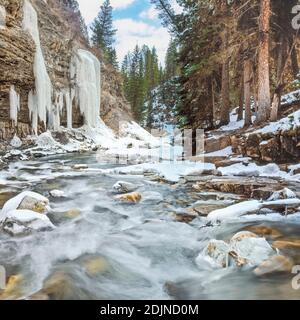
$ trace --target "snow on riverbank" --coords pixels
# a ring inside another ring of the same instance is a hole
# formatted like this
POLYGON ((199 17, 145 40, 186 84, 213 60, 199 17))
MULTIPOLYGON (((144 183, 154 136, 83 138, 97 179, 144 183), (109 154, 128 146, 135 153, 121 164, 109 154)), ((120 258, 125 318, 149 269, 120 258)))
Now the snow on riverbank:
POLYGON ((168 181, 173 182, 178 182, 181 176, 189 175, 198 172, 199 174, 204 170, 215 170, 215 165, 208 163, 202 163, 190 162, 186 161, 184 162, 178 162, 172 163, 168 162, 162 163, 147 163, 143 164, 104 170, 103 173, 112 174, 142 175, 146 173, 149 173, 157 175, 162 178, 168 181))
POLYGON ((237 163, 227 167, 221 167, 217 169, 222 173, 223 176, 236 176, 267 177, 271 177, 280 178, 288 180, 300 180, 300 174, 293 175, 295 169, 292 165, 289 173, 285 172, 286 171, 281 171, 278 165, 274 163, 260 166, 255 163, 251 163, 247 162, 248 163, 237 163))

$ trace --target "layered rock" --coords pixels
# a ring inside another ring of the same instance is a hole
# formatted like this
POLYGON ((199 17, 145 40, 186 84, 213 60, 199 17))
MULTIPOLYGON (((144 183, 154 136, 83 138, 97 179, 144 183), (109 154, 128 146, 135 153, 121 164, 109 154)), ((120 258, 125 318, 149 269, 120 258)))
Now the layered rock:
POLYGON ((288 130, 283 130, 279 132, 269 132, 265 133, 257 132, 246 134, 235 135, 231 139, 232 146, 235 153, 242 154, 259 161, 268 162, 285 163, 292 162, 300 158, 300 128, 295 128, 288 130))
MULTIPOLYGON (((81 29, 82 24, 80 13, 75 11, 68 6, 68 0, 50 0, 46 1, 32 0, 0 0, 0 139, 10 139, 16 134, 22 138, 34 131, 41 133, 46 129, 45 122, 52 124, 50 129, 57 129, 57 124, 67 127, 81 127, 86 121, 87 116, 79 102, 80 93, 76 96, 72 90, 76 90, 76 81, 72 64, 79 51, 84 50, 90 53, 101 61, 101 52, 91 48, 81 29), (40 86, 37 77, 37 70, 47 75, 51 84, 51 102, 43 106, 39 97, 40 86), (38 32, 34 29, 32 17, 26 17, 31 5, 37 16, 38 32), (11 93, 13 89, 21 101, 18 105, 12 104, 11 93), (34 119, 33 105, 39 110, 37 119, 34 119), (47 112, 40 112, 43 107, 47 112), (30 100, 37 99, 35 103, 30 100), (71 109, 71 115, 67 116, 71 109), (11 115, 17 113, 17 117, 11 115), (40 64, 37 69, 36 63, 40 64)), ((120 75, 110 67, 102 64, 102 114, 111 126, 117 129, 119 120, 131 120, 130 109, 122 93, 120 75)), ((100 87, 94 90, 100 92, 100 87)), ((96 118, 94 114, 89 119, 96 118)), ((78 87, 82 85, 77 83, 78 87)))

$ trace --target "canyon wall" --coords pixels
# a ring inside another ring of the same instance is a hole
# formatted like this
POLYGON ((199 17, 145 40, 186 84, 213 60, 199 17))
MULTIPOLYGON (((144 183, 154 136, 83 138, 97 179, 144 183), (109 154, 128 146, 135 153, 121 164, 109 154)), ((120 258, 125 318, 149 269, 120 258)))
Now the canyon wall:
POLYGON ((101 64, 101 81, 100 70, 101 52, 91 48, 81 29, 80 14, 70 8, 67 0, 0 0, 0 139, 9 139, 16 134, 21 137, 34 133, 40 133, 47 128, 57 130, 61 126, 77 128, 85 124, 95 126, 100 109, 103 118, 112 128, 117 129, 119 120, 131 120, 130 109, 122 93, 120 76, 113 68, 107 65, 101 64))

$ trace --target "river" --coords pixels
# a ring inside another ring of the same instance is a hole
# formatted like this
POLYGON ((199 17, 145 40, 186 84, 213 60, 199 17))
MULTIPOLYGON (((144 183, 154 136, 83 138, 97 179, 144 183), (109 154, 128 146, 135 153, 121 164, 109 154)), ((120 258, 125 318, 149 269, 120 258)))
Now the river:
MULTIPOLYGON (((300 219, 271 218, 265 217, 240 220, 234 223, 224 223, 214 226, 206 226, 205 218, 200 217, 188 224, 179 222, 174 219, 174 213, 183 211, 198 200, 206 200, 205 196, 185 185, 173 186, 171 184, 155 182, 145 176, 129 176, 106 175, 91 171, 79 171, 71 168, 75 164, 87 164, 89 168, 100 169, 111 168, 111 165, 98 163, 96 154, 86 154, 51 156, 32 161, 11 163, 9 170, 1 173, 3 178, 8 180, 9 184, 1 187, 1 202, 5 198, 9 198, 23 190, 31 190, 47 196, 50 200, 52 210, 49 217, 56 227, 55 231, 36 233, 26 237, 14 238, 0 232, 0 263, 6 268, 8 275, 22 275, 22 284, 17 287, 16 298, 29 299, 39 292, 46 291, 51 299, 298 299, 300 292, 291 288, 292 274, 281 274, 260 278, 254 275, 251 269, 240 269, 231 267, 226 269, 214 269, 205 263, 199 265, 195 261, 210 239, 219 239, 226 240, 236 233, 250 225, 266 225, 277 229, 285 236, 293 237, 299 234, 300 219), (114 197, 112 187, 119 179, 139 185, 138 191, 144 195, 139 204, 129 204, 118 202, 114 197), (63 190, 66 196, 62 198, 53 198, 48 193, 55 189, 63 190)), ((300 263, 299 251, 295 250, 289 254, 300 263)))

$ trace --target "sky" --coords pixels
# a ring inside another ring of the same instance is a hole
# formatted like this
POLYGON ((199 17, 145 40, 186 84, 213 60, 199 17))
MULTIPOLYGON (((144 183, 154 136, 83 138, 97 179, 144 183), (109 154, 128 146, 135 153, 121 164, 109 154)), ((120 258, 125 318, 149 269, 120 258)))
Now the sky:
MULTIPOLYGON (((116 39, 116 48, 119 62, 121 62, 128 51, 132 51, 137 44, 141 46, 145 44, 151 47, 154 46, 156 47, 160 62, 164 64, 165 55, 167 50, 170 39, 170 36, 166 28, 163 27, 158 17, 158 13, 150 0, 111 0, 111 4, 114 9, 113 11, 114 25, 117 30, 116 39)), ((100 7, 104 0, 78 0, 81 12, 84 18, 86 23, 89 27, 99 11, 100 7)), ((172 0, 174 4, 174 8, 178 13, 180 10, 179 6, 176 4, 176 0, 172 0)))

